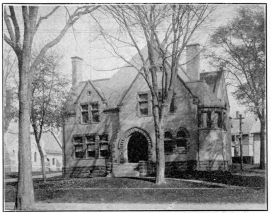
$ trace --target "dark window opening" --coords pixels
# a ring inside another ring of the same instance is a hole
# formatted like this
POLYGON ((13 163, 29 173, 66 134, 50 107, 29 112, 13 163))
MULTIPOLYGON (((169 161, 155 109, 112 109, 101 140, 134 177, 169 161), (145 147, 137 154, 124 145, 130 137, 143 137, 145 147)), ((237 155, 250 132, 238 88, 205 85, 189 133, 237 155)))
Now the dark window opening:
POLYGON ((212 120, 211 116, 212 112, 210 111, 208 111, 207 114, 207 127, 210 128, 212 127, 212 120))
POLYGON ((81 159, 85 158, 85 152, 83 148, 83 145, 75 145, 75 156, 77 159, 81 159))
POLYGON ((177 145, 177 149, 179 153, 186 153, 187 151, 187 140, 188 136, 186 132, 184 132, 186 131, 182 129, 178 131, 177 134, 176 141, 177 145))
POLYGON ((169 111, 170 113, 174 113, 176 110, 176 102, 175 104, 176 99, 175 98, 176 94, 174 93, 172 97, 172 101, 171 102, 169 111))
POLYGON ((52 158, 52 165, 55 165, 55 158, 52 158))
POLYGON ((108 136, 107 134, 103 134, 105 135, 101 135, 99 136, 100 140, 100 157, 107 158, 109 155, 109 150, 108 152, 109 146, 108 141, 109 143, 108 136))
POLYGON ((81 105, 81 109, 82 119, 82 123, 88 123, 89 121, 88 105, 89 104, 83 104, 85 105, 81 105))
POLYGON ((139 96, 138 104, 139 102, 139 109, 140 115, 147 115, 149 114, 148 109, 149 104, 148 103, 148 95, 146 92, 145 94, 141 94, 137 95, 139 96))
POLYGON ((95 158, 95 144, 96 143, 87 145, 87 157, 90 158, 95 158))
POLYGON ((91 103, 91 110, 92 118, 92 122, 100 122, 99 106, 99 103, 97 102, 93 103, 91 103))
POLYGON ((170 132, 165 132, 164 137, 164 150, 165 154, 172 154, 174 150, 175 146, 172 135, 170 132))

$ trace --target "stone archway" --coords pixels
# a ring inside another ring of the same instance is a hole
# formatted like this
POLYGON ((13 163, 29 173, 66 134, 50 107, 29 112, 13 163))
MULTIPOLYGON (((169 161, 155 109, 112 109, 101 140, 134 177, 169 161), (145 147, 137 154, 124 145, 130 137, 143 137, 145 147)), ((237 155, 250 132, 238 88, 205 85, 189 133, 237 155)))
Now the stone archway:
POLYGON ((120 140, 118 148, 119 148, 121 153, 120 160, 121 163, 128 163, 137 162, 141 160, 147 161, 151 159, 152 154, 151 150, 152 146, 152 143, 148 133, 141 129, 137 127, 135 127, 126 131, 123 136, 120 140))

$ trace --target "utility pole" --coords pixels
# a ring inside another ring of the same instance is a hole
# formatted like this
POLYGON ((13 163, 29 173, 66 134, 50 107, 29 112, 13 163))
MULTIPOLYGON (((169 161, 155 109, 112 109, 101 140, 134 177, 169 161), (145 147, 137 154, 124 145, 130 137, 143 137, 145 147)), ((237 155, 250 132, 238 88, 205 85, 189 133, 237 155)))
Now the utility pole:
POLYGON ((241 116, 243 115, 240 114, 238 120, 239 118, 239 131, 240 129, 239 134, 239 138, 240 154, 240 168, 242 172, 243 169, 243 158, 242 143, 242 126, 243 122, 241 121, 245 118, 241 116))

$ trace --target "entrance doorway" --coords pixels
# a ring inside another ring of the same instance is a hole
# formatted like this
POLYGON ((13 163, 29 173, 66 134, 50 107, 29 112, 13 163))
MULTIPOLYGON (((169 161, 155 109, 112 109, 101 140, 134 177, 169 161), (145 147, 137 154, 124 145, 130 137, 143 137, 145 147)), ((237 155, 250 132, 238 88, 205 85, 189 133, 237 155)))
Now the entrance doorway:
POLYGON ((128 159, 129 163, 137 163, 140 161, 148 161, 148 142, 147 138, 141 133, 136 131, 132 133, 130 138, 128 142, 128 159))

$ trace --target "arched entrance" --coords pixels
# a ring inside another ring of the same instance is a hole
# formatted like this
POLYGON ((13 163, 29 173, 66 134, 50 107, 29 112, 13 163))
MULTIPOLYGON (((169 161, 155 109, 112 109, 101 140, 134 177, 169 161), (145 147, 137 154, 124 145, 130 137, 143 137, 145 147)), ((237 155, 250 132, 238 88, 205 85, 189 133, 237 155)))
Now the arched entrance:
POLYGON ((127 147, 128 155, 128 162, 131 163, 137 163, 140 161, 148 161, 148 141, 146 137, 141 133, 137 131, 136 131, 132 133, 129 139, 127 147))

